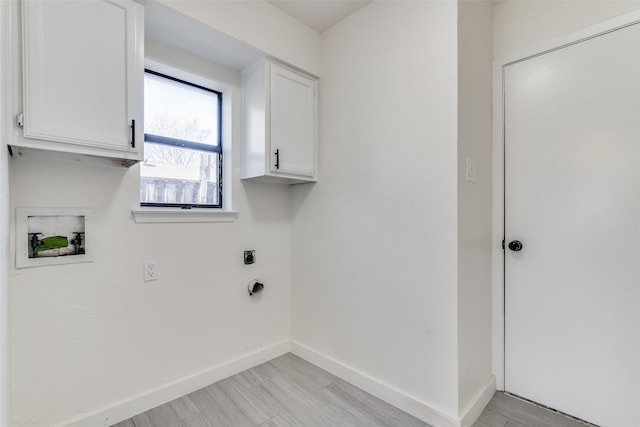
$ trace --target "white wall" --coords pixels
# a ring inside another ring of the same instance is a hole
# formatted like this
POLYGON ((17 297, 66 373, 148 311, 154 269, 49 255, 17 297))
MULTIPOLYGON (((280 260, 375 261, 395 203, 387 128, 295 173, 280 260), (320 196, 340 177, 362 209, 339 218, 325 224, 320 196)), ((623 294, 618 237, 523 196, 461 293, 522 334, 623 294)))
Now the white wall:
MULTIPOLYGON (((5 133, 4 118, 7 113, 6 108, 6 102, 2 101, 0 105, 0 145, 0 427, 9 427, 9 421, 9 301, 9 276, 8 272, 10 259, 9 242, 9 219, 10 215, 9 200, 8 152, 4 147, 5 133)), ((5 65, 9 60, 5 46, 8 41, 8 30, 5 25, 0 27, 0 100, 6 100, 5 87, 1 84, 5 71, 5 65)), ((4 2, 0 2, 0 22, 7 11, 8 5, 4 2)))
POLYGON ((268 54, 319 76, 321 70, 319 50, 320 51, 321 36, 316 32, 263 0, 223 1, 177 0, 158 0, 162 3, 192 18, 202 22, 234 38, 244 42, 268 54))
MULTIPOLYGON (((453 2, 374 2, 325 33, 320 68, 320 36, 263 2, 207 2, 166 0, 167 5, 266 52, 321 76, 320 183, 293 187, 293 226, 288 208, 288 188, 258 183, 241 183, 237 178, 238 123, 234 124, 234 208, 241 212, 237 224, 134 225, 128 212, 137 205, 138 169, 125 170, 26 158, 11 160, 11 207, 81 206, 95 208, 97 257, 96 263, 11 271, 13 425, 51 425, 98 411, 248 354, 288 340, 291 335, 289 271, 293 272, 294 341, 378 381, 456 421, 487 377, 486 308, 483 217, 467 215, 486 194, 487 177, 486 140, 469 137, 483 131, 485 91, 474 86, 485 74, 458 72, 458 65, 479 58, 471 54, 486 51, 485 16, 468 31, 457 31, 457 22, 469 24, 477 9, 460 8, 453 2), (466 156, 476 158, 479 182, 468 187, 455 171, 466 156), (265 279, 267 291, 258 302, 249 300, 244 286, 255 276, 265 279), (160 281, 143 284, 141 266, 144 259, 159 260, 160 281), (249 268, 241 264, 242 249, 257 249, 258 264, 249 268), (457 39, 467 36, 475 44, 456 54, 457 39), (476 260, 462 267, 460 260, 476 260), (475 347, 474 359, 466 351, 475 347)), ((199 72, 207 68, 232 87, 236 114, 239 108, 237 72, 172 51, 174 65, 186 61, 199 72)), ((149 44, 149 54, 161 60, 163 48, 149 44)))
POLYGON ((491 377, 492 372, 491 345, 491 234, 492 185, 491 152, 492 130, 491 126, 492 78, 492 3, 488 1, 460 1, 458 5, 458 233, 458 324, 459 410, 463 415, 473 405, 491 377), (472 182, 466 180, 466 159, 475 161, 477 180, 472 182))
POLYGON ((457 175, 457 105, 456 2, 373 2, 323 33, 323 66, 320 84, 320 182, 293 187, 293 277, 293 342, 374 379, 454 419, 458 415, 457 312, 457 175))
POLYGON ((8 272, 10 259, 9 242, 9 188, 7 152, 3 149, 0 149, 0 427, 9 426, 9 348, 9 276, 8 272))
POLYGON ((494 9, 494 57, 498 59, 549 40, 557 38, 603 20, 640 8, 640 1, 595 0, 590 1, 522 0, 508 0, 496 5, 494 9))
MULTIPOLYGON (((291 320, 290 299, 290 217, 287 187, 239 181, 240 113, 239 73, 211 65, 209 69, 219 71, 205 77, 222 79, 231 88, 234 117, 232 161, 225 164, 232 168, 233 208, 241 213, 236 223, 198 224, 134 224, 130 210, 138 205, 139 167, 128 169, 89 166, 74 163, 33 158, 19 158, 10 160, 11 208, 19 207, 89 207, 94 209, 96 259, 93 263, 11 270, 11 377, 13 417, 12 426, 49 426, 101 410, 248 355, 289 341, 291 320), (142 262, 149 259, 158 260, 159 281, 146 283, 142 282, 142 262), (267 289, 257 298, 250 298, 246 290, 247 282, 256 277, 264 280, 267 289), (256 265, 245 266, 241 259, 244 249, 256 249, 256 265)), ((202 60, 184 55, 179 58, 182 65, 201 71, 202 60)), ((162 50, 154 47, 155 58, 162 57, 162 50)))
MULTIPOLYGON (((225 165, 232 175, 233 209, 240 212, 237 223, 199 224, 134 224, 130 212, 138 203, 138 166, 128 170, 29 158, 10 159, 11 211, 16 207, 92 207, 95 211, 96 262, 11 271, 11 351, 12 427, 56 425, 80 419, 80 425, 109 425, 102 415, 131 416, 130 409, 162 403, 157 401, 198 383, 198 378, 213 379, 219 372, 230 374, 248 360, 258 360, 257 354, 273 354, 274 349, 289 349, 291 321, 291 229, 288 187, 239 180, 240 126, 240 78, 238 72, 165 46, 149 43, 147 49, 152 58, 179 67, 186 65, 195 73, 226 84, 233 100, 232 153, 225 165), (158 260, 160 280, 148 283, 142 281, 142 261, 149 259, 158 260), (252 278, 261 278, 267 287, 262 295, 250 299, 245 287, 252 278), (255 248, 257 261, 252 267, 242 264, 242 250, 255 248)), ((320 35, 264 2, 236 2, 162 1, 173 8, 260 50, 318 74, 320 59, 320 35)))

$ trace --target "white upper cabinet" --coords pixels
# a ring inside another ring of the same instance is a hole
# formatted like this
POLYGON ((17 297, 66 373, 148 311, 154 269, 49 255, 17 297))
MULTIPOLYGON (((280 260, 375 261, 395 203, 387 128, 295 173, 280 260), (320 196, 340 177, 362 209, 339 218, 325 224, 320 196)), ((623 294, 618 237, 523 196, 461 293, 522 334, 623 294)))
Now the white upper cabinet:
POLYGON ((143 43, 144 35, 143 6, 131 0, 22 0, 22 105, 16 101, 16 126, 23 125, 22 133, 10 145, 116 159, 124 165, 130 165, 142 159, 143 137, 143 88, 144 62, 143 43))
POLYGON ((285 183, 313 182, 317 180, 317 80, 313 77, 270 60, 263 60, 243 71, 243 167, 242 177, 285 183))

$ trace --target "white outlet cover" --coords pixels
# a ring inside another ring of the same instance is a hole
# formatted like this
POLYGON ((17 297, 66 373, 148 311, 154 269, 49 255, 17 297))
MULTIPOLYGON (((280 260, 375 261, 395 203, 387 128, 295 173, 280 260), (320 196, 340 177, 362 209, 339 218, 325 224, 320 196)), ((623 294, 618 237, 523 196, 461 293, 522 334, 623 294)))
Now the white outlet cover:
POLYGON ((157 261, 153 260, 144 261, 143 266, 143 275, 144 281, 153 281, 158 279, 158 270, 157 261))

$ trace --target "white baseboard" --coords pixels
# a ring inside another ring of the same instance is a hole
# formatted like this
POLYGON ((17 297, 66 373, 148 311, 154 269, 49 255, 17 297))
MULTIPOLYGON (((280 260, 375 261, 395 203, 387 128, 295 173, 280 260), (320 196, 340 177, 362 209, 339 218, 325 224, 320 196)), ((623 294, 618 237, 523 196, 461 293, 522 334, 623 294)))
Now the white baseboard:
POLYGON ((415 398, 366 374, 296 342, 286 341, 216 366, 193 375, 164 385, 109 406, 58 424, 57 427, 107 427, 155 407, 185 395, 289 352, 293 353, 412 415, 419 419, 436 427, 471 427, 493 395, 496 389, 495 377, 492 376, 485 386, 476 394, 460 419, 415 398))
POLYGON ((292 342, 291 351, 302 358, 318 366, 373 395, 389 403, 423 421, 436 427, 460 427, 460 420, 444 411, 427 404, 393 387, 383 383, 377 379, 333 359, 297 342, 292 342))
POLYGON ((85 427, 110 426, 140 413, 200 389, 206 386, 231 376, 289 352, 292 346, 288 340, 216 366, 185 378, 168 383, 160 387, 135 396, 102 409, 75 418, 59 424, 58 427, 85 427))
POLYGON ((462 411, 462 415, 460 421, 460 427, 471 427, 472 425, 478 418, 493 396, 496 391, 496 378, 493 374, 485 385, 477 392, 472 399, 470 404, 462 411))

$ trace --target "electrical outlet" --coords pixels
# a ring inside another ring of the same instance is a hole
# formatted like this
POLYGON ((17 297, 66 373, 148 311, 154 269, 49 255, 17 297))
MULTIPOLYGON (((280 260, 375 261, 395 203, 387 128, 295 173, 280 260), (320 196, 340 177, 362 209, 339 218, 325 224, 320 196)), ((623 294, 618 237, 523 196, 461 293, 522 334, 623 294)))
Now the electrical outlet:
POLYGON ((255 250, 245 250, 244 253, 244 264, 248 265, 251 264, 255 263, 255 250))
POLYGON ((149 261, 144 261, 143 265, 144 279, 145 282, 150 281, 154 281, 158 279, 158 270, 157 261, 153 260, 147 260, 149 261))

